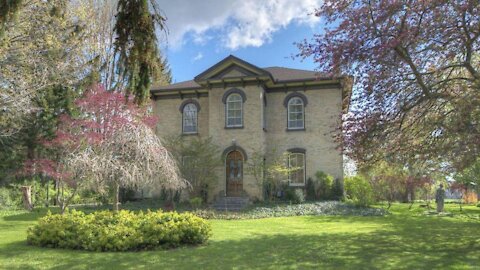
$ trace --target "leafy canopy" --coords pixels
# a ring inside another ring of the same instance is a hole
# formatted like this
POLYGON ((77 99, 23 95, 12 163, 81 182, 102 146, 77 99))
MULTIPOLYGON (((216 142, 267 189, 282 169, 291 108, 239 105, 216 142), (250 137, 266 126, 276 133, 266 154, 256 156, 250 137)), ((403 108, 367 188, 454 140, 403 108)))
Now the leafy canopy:
POLYGON ((116 35, 115 42, 115 52, 118 57, 118 71, 125 77, 128 82, 126 90, 127 97, 133 93, 136 103, 141 104, 145 103, 149 98, 149 93, 152 80, 157 74, 168 68, 165 61, 161 59, 157 45, 156 26, 158 26, 160 31, 165 31, 165 17, 161 14, 159 9, 154 0, 119 0, 117 8, 117 18, 114 30, 116 35))
POLYGON ((319 70, 334 74, 347 73, 356 77, 349 113, 344 118, 344 136, 341 140, 347 153, 359 162, 366 163, 377 161, 394 154, 417 160, 440 160, 461 168, 473 162, 480 153, 480 40, 480 6, 476 0, 456 1, 406 1, 326 0, 315 14, 325 20, 328 26, 323 33, 315 35, 313 39, 298 44, 301 57, 313 57, 318 64, 319 70))

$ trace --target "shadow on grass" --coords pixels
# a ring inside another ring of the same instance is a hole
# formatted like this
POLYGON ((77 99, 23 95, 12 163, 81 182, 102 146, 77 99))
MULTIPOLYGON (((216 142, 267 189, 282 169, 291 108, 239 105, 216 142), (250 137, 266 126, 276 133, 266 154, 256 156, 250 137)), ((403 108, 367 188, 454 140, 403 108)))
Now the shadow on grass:
MULTIPOLYGON (((478 251, 480 245, 441 244, 445 239, 437 237, 437 244, 421 242, 417 239, 406 239, 384 232, 379 232, 360 235, 345 234, 295 235, 285 235, 261 236, 242 240, 213 242, 204 247, 152 252, 109 253, 71 252, 55 250, 48 250, 31 247, 27 252, 42 252, 50 258, 44 262, 56 269, 85 268, 92 269, 134 268, 185 269, 214 269, 219 268, 228 269, 235 268, 242 269, 259 268, 263 269, 292 268, 391 269, 443 269, 478 264, 478 251)), ((17 252, 2 252, 2 256, 23 256, 17 252)), ((25 243, 15 242, 5 248, 17 248, 25 243)), ((32 264, 24 263, 17 266, 27 268, 32 264)))
MULTIPOLYGON (((42 248, 29 246, 23 241, 10 242, 0 247, 0 259, 21 261, 25 258, 35 258, 35 264, 40 268, 67 269, 123 269, 127 268, 168 269, 279 269, 283 268, 364 269, 424 269, 473 268, 478 267, 480 257, 479 223, 440 218, 420 218, 400 216, 386 217, 303 217, 306 227, 312 228, 312 224, 318 224, 319 228, 326 223, 351 228, 352 232, 335 233, 319 229, 318 233, 295 234, 289 233, 287 228, 277 234, 267 235, 258 230, 250 236, 238 239, 212 240, 206 246, 139 252, 100 253, 42 248), (354 232, 356 225, 360 226, 369 223, 379 225, 376 230, 365 232, 354 232)), ((33 263, 25 261, 14 266, 31 270, 33 263)))

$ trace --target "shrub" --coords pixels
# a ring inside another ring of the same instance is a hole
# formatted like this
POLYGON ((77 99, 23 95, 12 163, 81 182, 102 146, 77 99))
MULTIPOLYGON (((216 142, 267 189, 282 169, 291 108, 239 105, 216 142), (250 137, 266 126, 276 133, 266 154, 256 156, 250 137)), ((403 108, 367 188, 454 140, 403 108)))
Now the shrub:
POLYGON ((317 171, 315 175, 316 181, 317 181, 316 192, 316 198, 318 199, 322 199, 326 200, 331 199, 332 191, 333 184, 334 180, 333 176, 329 175, 322 171, 317 171))
POLYGON ((335 180, 332 187, 332 196, 331 196, 333 200, 342 200, 343 198, 343 188, 342 183, 340 179, 335 179, 335 180))
POLYGON ((310 200, 324 200, 341 199, 343 191, 340 182, 335 180, 334 177, 322 171, 317 171, 315 175, 315 179, 309 178, 307 181, 306 188, 307 198, 310 200))
POLYGON ((22 195, 20 189, 16 188, 12 188, 2 187, 0 189, 0 208, 17 208, 22 206, 22 195))
POLYGON ((371 205, 374 201, 374 197, 372 188, 370 184, 364 177, 360 176, 355 176, 351 177, 344 178, 344 184, 346 195, 346 200, 358 206, 367 206, 371 205))
POLYGON ((310 201, 312 201, 316 199, 315 185, 314 181, 310 176, 307 180, 306 187, 305 186, 306 192, 306 199, 310 201))
POLYGON ((285 198, 286 200, 291 202, 292 203, 297 204, 301 203, 305 201, 305 197, 302 189, 288 188, 285 191, 285 198))
POLYGON ((100 211, 89 214, 74 210, 61 215, 48 213, 45 217, 41 218, 36 225, 28 229, 27 242, 32 245, 57 248, 82 249, 94 251, 119 251, 153 249, 159 247, 176 247, 181 245, 205 243, 209 238, 211 231, 210 225, 205 220, 190 213, 163 212, 159 211, 143 213, 143 212, 136 213, 124 210, 115 213, 108 211, 100 211))
POLYGON ((200 197, 194 197, 190 199, 189 202, 191 206, 192 207, 196 209, 200 207, 202 205, 203 201, 204 200, 200 197))

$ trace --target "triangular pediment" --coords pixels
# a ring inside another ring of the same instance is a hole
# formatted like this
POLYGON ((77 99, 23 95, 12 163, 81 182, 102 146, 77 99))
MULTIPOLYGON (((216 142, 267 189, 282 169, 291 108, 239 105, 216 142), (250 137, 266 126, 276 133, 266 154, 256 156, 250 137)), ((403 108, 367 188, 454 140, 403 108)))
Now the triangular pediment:
POLYGON ((234 56, 230 55, 194 78, 196 82, 203 82, 211 80, 218 80, 235 78, 252 77, 271 77, 270 73, 256 66, 234 56))
POLYGON ((233 78, 251 76, 258 76, 259 74, 246 69, 236 64, 233 64, 228 67, 222 70, 216 74, 211 77, 212 79, 233 78))

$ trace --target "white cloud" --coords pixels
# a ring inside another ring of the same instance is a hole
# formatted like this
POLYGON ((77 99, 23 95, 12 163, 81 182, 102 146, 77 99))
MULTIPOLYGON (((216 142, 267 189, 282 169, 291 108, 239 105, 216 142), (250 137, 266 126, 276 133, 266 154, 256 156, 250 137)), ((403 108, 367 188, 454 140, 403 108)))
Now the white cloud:
POLYGON ((192 59, 192 63, 193 62, 197 61, 203 58, 203 54, 204 53, 200 52, 192 59))
POLYGON ((167 25, 169 29, 169 44, 177 49, 190 40, 197 44, 202 44, 212 39, 219 39, 222 45, 230 49, 236 49, 249 46, 259 47, 271 40, 273 34, 292 23, 315 25, 320 20, 311 14, 315 8, 320 6, 322 0, 233 0, 229 1, 219 0, 190 1, 186 0, 159 0, 160 4, 167 17, 167 25))

